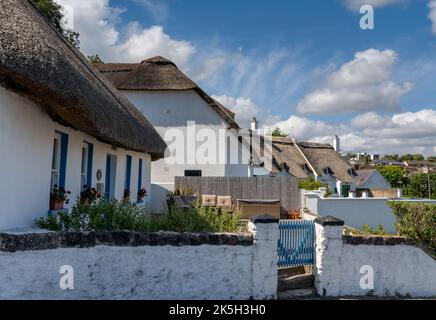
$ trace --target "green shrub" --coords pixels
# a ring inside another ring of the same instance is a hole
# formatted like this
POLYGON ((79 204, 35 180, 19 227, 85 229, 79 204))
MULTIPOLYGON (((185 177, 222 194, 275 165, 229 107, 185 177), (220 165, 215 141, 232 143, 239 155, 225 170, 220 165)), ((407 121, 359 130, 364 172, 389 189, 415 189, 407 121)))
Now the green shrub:
POLYGON ((88 204, 83 204, 79 201, 72 207, 71 214, 65 212, 61 212, 55 217, 42 218, 36 221, 36 225, 41 228, 56 231, 75 231, 77 232, 95 230, 130 230, 134 231, 139 229, 144 218, 148 214, 147 209, 130 204, 128 204, 114 200, 108 201, 101 199, 88 204))
POLYGON ((434 254, 436 254, 436 204, 418 203, 411 203, 398 201, 394 201, 388 204, 392 208, 397 221, 396 226, 400 235, 414 239, 419 243, 427 247, 434 254))
POLYGON ((344 234, 349 235, 353 235, 382 236, 389 236, 390 234, 389 235, 382 224, 378 225, 377 228, 373 229, 370 225, 366 224, 365 224, 361 230, 359 229, 349 227, 345 227, 344 230, 344 234))
POLYGON ((299 187, 300 189, 311 190, 318 190, 323 187, 327 187, 325 185, 318 181, 316 181, 313 179, 308 179, 306 180, 300 180, 299 183, 299 187))
POLYGON ((215 208, 202 207, 198 201, 194 208, 187 210, 174 206, 171 210, 171 214, 161 215, 150 215, 147 209, 130 204, 126 204, 115 200, 111 201, 99 200, 89 205, 85 205, 78 201, 71 210, 71 215, 65 212, 61 212, 55 217, 42 218, 34 222, 38 227, 54 231, 76 232, 91 231, 118 231, 122 230, 150 232, 162 231, 185 232, 237 232, 239 225, 239 221, 243 214, 238 211, 232 213, 215 208))

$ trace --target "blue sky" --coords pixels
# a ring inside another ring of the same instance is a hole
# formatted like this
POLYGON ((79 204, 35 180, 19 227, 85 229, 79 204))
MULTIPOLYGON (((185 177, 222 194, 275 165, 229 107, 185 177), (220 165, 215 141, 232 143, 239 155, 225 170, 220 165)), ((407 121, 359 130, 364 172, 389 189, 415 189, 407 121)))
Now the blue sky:
POLYGON ((171 59, 209 93, 234 110, 240 123, 246 126, 250 117, 256 115, 266 125, 277 125, 298 139, 330 142, 332 134, 340 134, 343 139, 345 151, 396 152, 420 152, 436 155, 436 96, 434 88, 436 81, 436 30, 432 29, 434 20, 436 26, 436 0, 342 0, 266 1, 230 0, 210 1, 186 0, 57 0, 60 4, 74 6, 74 28, 81 33, 81 49, 86 54, 98 53, 107 62, 138 62, 152 55, 162 55, 171 59), (375 30, 361 30, 359 9, 361 4, 372 4, 375 11, 375 30))

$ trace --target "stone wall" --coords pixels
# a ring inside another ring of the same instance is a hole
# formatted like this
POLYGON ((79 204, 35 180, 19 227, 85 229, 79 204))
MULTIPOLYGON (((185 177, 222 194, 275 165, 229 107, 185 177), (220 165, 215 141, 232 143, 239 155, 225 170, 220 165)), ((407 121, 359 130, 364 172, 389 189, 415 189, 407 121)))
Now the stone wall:
POLYGON ((324 296, 377 296, 436 297, 436 260, 425 251, 419 247, 410 239, 399 237, 367 237, 343 236, 343 221, 330 217, 323 217, 316 220, 316 239, 315 250, 316 250, 314 271, 315 275, 315 286, 319 295, 324 296))
POLYGON ((270 219, 261 219, 249 224, 251 234, 215 234, 203 233, 199 234, 118 232, 106 233, 93 232, 87 233, 55 233, 45 232, 0 234, 0 299, 165 299, 275 299, 277 292, 277 256, 276 249, 278 234, 278 222, 270 219), (65 270, 73 270, 73 279, 74 289, 62 290, 60 284, 66 279, 65 270))

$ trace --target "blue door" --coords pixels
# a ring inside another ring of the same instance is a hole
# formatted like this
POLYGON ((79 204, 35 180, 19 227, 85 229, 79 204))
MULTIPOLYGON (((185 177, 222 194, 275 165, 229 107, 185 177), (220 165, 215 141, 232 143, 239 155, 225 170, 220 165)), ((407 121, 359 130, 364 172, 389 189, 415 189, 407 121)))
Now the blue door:
POLYGON ((286 268, 310 265, 313 265, 314 261, 314 241, 315 237, 314 233, 315 227, 313 221, 299 220, 281 220, 279 223, 279 230, 278 253, 279 258, 278 263, 279 268, 286 268))

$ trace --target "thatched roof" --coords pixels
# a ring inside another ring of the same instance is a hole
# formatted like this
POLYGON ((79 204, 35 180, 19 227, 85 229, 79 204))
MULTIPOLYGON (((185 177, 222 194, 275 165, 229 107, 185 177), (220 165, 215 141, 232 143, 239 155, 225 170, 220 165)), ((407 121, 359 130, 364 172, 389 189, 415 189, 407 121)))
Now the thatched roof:
POLYGON ((224 119, 229 124, 230 128, 238 129, 239 127, 234 119, 235 115, 232 112, 212 98, 187 76, 172 62, 162 57, 158 56, 143 61, 140 63, 119 63, 93 64, 114 86, 120 90, 162 91, 180 91, 193 90, 208 103, 210 107, 218 113, 220 117, 224 119))
POLYGON ((7 88, 25 96, 43 106, 53 120, 61 124, 84 132, 106 143, 133 151, 150 153, 153 159, 158 159, 164 156, 166 145, 157 132, 144 116, 118 92, 106 78, 100 75, 80 52, 67 42, 60 33, 56 31, 31 3, 27 0, 0 0, 0 83, 7 88))
POLYGON ((274 173, 283 171, 284 170, 295 177, 304 179, 307 178, 310 171, 305 171, 310 168, 308 168, 306 161, 296 146, 293 140, 288 138, 280 137, 273 137, 273 157, 276 171, 274 173))
POLYGON ((333 147, 329 144, 323 144, 307 142, 299 142, 298 145, 299 148, 319 176, 325 175, 325 169, 330 168, 332 176, 344 182, 348 182, 350 183, 354 181, 354 176, 349 173, 354 171, 350 164, 345 160, 344 160, 340 154, 335 151, 333 147))

